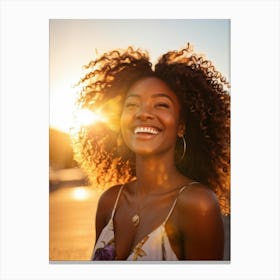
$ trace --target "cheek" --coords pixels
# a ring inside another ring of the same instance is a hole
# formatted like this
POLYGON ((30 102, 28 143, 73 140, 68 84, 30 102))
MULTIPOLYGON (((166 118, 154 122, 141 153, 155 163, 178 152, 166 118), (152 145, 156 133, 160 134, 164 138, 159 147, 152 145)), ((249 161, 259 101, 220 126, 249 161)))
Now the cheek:
POLYGON ((179 116, 175 116, 177 115, 174 113, 170 113, 172 114, 164 114, 162 117, 163 120, 164 118, 164 122, 166 126, 167 127, 171 130, 174 130, 177 134, 177 132, 179 128, 179 116))
POLYGON ((128 115, 124 112, 122 112, 120 119, 120 125, 121 129, 127 125, 128 119, 128 115))
POLYGON ((127 129, 128 130, 132 119, 131 114, 129 114, 126 112, 122 112, 120 119, 120 130, 123 137, 125 138, 125 134, 127 133, 127 129))
POLYGON ((128 114, 124 112, 121 114, 120 121, 120 133, 122 140, 121 145, 123 145, 129 148, 130 150, 131 137, 132 137, 130 128, 131 126, 131 118, 132 120, 131 114, 128 114))

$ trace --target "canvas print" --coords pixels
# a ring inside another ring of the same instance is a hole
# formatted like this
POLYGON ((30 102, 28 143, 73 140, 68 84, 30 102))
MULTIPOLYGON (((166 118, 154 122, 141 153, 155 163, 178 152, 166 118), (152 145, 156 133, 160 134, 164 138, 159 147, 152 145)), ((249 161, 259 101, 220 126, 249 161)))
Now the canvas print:
POLYGON ((64 20, 54 19, 49 22, 50 42, 50 139, 49 228, 49 258, 50 262, 65 261, 85 261, 90 263, 117 262, 133 263, 138 262, 184 262, 191 261, 230 262, 230 53, 230 20, 225 19, 119 20, 64 20))

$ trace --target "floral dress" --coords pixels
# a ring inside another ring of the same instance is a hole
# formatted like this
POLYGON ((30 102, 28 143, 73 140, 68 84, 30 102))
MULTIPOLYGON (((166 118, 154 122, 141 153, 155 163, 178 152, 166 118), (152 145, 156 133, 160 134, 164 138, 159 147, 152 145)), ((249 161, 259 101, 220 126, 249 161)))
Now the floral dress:
MULTIPOLYGON (((174 202, 166 218, 163 223, 149 234, 144 237, 134 248, 127 259, 129 261, 165 261, 163 260, 172 261, 177 261, 178 259, 171 246, 165 229, 165 225, 171 214, 175 206, 179 195, 187 186, 185 186, 180 189, 179 193, 174 202)), ((92 261, 109 260, 115 260, 116 256, 115 247, 114 230, 113 219, 118 201, 123 188, 122 186, 119 191, 112 213, 111 217, 107 225, 103 229, 96 243, 92 256, 92 261)))

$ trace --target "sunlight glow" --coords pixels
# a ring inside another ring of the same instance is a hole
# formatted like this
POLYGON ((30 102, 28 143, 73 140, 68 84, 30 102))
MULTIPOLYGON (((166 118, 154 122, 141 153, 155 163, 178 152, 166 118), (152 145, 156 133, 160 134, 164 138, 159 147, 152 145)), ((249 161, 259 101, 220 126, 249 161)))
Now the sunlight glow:
POLYGON ((90 195, 89 189, 88 191, 85 187, 75 187, 77 188, 73 189, 72 196, 75 200, 84 200, 89 199, 90 195))
POLYGON ((106 122, 107 120, 105 116, 99 111, 100 112, 96 111, 94 112, 88 109, 80 109, 76 114, 76 121, 77 121, 79 125, 83 125, 85 126, 93 124, 99 122, 106 122))

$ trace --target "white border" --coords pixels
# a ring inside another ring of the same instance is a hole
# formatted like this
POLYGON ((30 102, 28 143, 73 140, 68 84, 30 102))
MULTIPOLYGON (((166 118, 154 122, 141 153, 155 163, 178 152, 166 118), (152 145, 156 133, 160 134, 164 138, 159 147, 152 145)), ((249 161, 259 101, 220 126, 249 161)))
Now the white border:
POLYGON ((279 1, 273 1, 110 1, 8 1, 1 1, 1 194, 1 250, 0 279, 142 279, 279 279, 279 162, 279 1), (139 265, 119 265, 49 264, 48 259, 48 25, 50 18, 231 18, 232 55, 231 59, 232 107, 232 202, 231 263, 227 264, 139 265))

